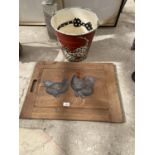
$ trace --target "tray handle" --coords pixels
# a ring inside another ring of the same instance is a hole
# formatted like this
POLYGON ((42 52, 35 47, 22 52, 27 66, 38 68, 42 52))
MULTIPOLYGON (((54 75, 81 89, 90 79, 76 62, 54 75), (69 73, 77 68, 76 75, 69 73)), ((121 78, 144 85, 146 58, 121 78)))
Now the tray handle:
POLYGON ((35 92, 37 84, 37 80, 35 78, 32 82, 30 89, 31 94, 32 93, 35 92))

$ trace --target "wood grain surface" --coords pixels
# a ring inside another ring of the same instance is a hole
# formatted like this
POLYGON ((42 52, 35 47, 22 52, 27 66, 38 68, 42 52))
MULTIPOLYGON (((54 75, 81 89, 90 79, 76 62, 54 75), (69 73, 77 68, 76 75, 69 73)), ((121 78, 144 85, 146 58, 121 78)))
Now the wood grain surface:
POLYGON ((115 122, 124 122, 124 116, 120 98, 120 95, 116 75, 116 70, 115 66, 111 63, 83 63, 57 62, 43 61, 37 63, 34 70, 28 90, 22 109, 20 116, 21 119, 37 119, 74 120, 98 121, 115 122), (48 80, 56 82, 62 81, 63 78, 66 77, 71 81, 71 79, 74 74, 78 74, 80 77, 87 76, 92 76, 96 79, 94 87, 94 93, 90 96, 88 96, 83 98, 75 96, 70 85, 68 91, 62 94, 57 97, 55 97, 46 93, 43 83, 43 80, 48 80), (68 102, 71 104, 68 106, 64 106, 63 102, 68 102))

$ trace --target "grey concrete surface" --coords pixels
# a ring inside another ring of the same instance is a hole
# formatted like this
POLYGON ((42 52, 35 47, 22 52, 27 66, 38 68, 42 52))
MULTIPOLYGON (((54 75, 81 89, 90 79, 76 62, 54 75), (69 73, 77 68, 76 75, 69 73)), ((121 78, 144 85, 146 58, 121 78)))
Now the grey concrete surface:
MULTIPOLYGON (((124 9, 120 16, 117 27, 113 28, 99 28, 96 33, 91 46, 88 57, 84 62, 113 62, 116 66, 123 107, 126 119, 126 122, 121 124, 117 123, 92 122, 84 121, 36 120, 20 120, 20 155, 60 155, 58 154, 65 155, 134 155, 134 123, 135 121, 134 116, 135 112, 134 97, 134 83, 131 79, 131 75, 134 70, 134 58, 135 52, 130 50, 134 37, 134 1, 128 0, 124 9)), ((46 31, 46 27, 38 26, 20 26, 20 41, 23 47, 22 55, 19 62, 20 74, 19 72, 20 91, 19 95, 20 99, 20 110, 21 110, 33 69, 36 62, 42 60, 65 61, 60 49, 55 38, 49 39, 46 31)))

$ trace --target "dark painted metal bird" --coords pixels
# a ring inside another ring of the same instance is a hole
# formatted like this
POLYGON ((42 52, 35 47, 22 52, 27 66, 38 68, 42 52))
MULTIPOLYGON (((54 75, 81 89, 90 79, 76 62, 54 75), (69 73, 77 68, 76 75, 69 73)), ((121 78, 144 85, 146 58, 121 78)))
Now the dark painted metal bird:
POLYGON ((75 95, 75 96, 86 97, 84 96, 89 96, 93 94, 93 89, 95 81, 95 78, 91 76, 86 76, 80 79, 77 75, 73 75, 71 82, 71 86, 74 91, 75 95))
POLYGON ((61 94, 65 93, 68 89, 69 85, 69 83, 67 79, 68 78, 65 78, 61 81, 63 82, 54 82, 46 80, 43 81, 44 86, 47 93, 56 97, 61 94))

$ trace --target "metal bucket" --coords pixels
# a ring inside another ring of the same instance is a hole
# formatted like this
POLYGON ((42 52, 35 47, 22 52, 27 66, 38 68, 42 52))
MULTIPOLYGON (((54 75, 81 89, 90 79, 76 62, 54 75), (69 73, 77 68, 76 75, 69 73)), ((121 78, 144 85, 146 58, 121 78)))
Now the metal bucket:
POLYGON ((67 60, 72 62, 76 62, 81 61, 87 58, 88 52, 94 36, 95 32, 95 31, 98 27, 98 22, 99 20, 96 14, 90 10, 81 8, 66 8, 56 12, 54 16, 52 16, 51 21, 51 25, 53 28, 55 32, 58 42, 60 42, 61 47, 64 54, 67 60))

